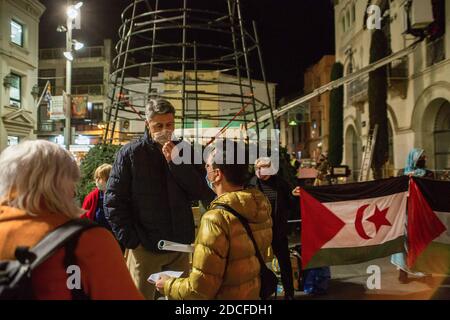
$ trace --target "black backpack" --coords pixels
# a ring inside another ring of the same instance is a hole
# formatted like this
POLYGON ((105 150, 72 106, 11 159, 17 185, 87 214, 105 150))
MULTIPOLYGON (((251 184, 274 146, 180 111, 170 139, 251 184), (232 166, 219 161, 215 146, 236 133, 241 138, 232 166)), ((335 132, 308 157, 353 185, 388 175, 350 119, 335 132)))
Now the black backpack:
MULTIPOLYGON (((64 246, 67 250, 64 259, 64 264, 66 271, 68 266, 72 265, 76 265, 76 261, 74 252, 80 235, 82 232, 93 227, 99 226, 87 219, 77 219, 69 221, 48 234, 35 246, 31 249, 28 247, 17 247, 15 253, 16 260, 4 261, 0 261, 0 300, 30 300, 35 299, 32 290, 32 271, 54 254, 57 250, 64 246)), ((71 289, 72 300, 84 300, 89 299, 82 289, 71 289)))
POLYGON ((220 204, 220 205, 213 207, 216 208, 223 209, 231 213, 237 217, 240 221, 244 227, 254 246, 256 255, 260 264, 260 281, 261 279, 260 297, 262 300, 266 300, 270 298, 276 291, 278 283, 278 279, 274 272, 267 267, 257 245, 250 227, 248 221, 235 210, 229 206, 220 204))

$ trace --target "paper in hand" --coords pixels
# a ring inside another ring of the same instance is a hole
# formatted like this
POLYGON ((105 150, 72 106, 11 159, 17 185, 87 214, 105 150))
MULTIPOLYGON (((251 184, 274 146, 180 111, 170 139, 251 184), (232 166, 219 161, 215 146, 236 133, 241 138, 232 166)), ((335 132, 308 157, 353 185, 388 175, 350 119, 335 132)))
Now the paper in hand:
POLYGON ((159 279, 161 275, 164 275, 175 278, 179 278, 183 273, 183 271, 180 272, 176 271, 165 271, 161 272, 150 275, 150 277, 146 280, 152 284, 155 284, 158 279, 159 279))
POLYGON ((181 252, 185 252, 190 253, 194 252, 194 247, 191 245, 178 243, 165 240, 161 240, 158 244, 158 249, 161 250, 172 251, 181 252))

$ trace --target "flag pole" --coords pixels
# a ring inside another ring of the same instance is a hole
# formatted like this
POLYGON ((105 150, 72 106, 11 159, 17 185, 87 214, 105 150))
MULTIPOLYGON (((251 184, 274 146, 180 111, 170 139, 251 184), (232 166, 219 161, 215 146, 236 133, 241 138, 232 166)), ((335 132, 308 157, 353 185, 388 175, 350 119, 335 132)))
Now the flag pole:
POLYGON ((47 82, 45 86, 39 99, 36 104, 36 107, 37 109, 40 105, 43 99, 43 98, 47 91, 50 84, 50 82, 48 79, 47 82))

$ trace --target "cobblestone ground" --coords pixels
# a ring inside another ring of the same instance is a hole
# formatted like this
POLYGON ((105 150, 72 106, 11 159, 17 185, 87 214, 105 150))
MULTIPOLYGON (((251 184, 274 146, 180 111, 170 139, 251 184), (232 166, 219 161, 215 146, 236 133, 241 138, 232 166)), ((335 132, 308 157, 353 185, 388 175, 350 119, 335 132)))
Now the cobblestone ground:
MULTIPOLYGON (((344 266, 335 266, 331 267, 331 280, 329 284, 329 290, 326 295, 316 296, 307 295, 300 291, 296 291, 295 298, 298 300, 316 300, 339 299, 356 299, 371 300, 375 299, 402 300, 428 300, 441 299, 450 300, 450 277, 441 275, 434 275, 426 280, 410 277, 408 283, 403 284, 398 281, 398 271, 395 266, 390 263, 390 256, 360 264, 344 266), (367 280, 371 274, 367 274, 367 268, 372 265, 380 266, 381 276, 381 288, 373 290, 367 289, 367 280)), ((291 246, 300 242, 299 232, 295 232, 290 235, 289 240, 291 246)), ((282 300, 282 297, 277 298, 282 300)))
POLYGON ((354 300, 412 300, 450 300, 450 277, 435 275, 430 279, 424 280, 417 278, 410 278, 407 284, 403 284, 398 281, 398 270, 390 263, 389 258, 384 258, 371 261, 366 263, 355 265, 331 267, 331 280, 329 284, 329 290, 326 295, 316 296, 307 295, 300 291, 297 291, 295 296, 296 300, 318 300, 341 299, 345 300, 349 299, 354 300), (367 280, 370 275, 366 272, 369 265, 376 265, 380 267, 381 271, 381 288, 373 290, 367 289, 367 280))

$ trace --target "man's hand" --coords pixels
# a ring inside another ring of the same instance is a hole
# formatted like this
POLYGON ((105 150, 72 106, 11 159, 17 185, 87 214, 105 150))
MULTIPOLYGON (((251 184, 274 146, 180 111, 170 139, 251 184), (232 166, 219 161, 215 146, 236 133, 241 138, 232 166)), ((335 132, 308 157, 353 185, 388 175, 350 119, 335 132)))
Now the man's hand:
POLYGON ((162 152, 164 156, 165 157, 167 162, 173 161, 172 160, 172 155, 173 149, 176 147, 175 144, 171 141, 167 142, 166 142, 162 148, 162 152))
POLYGON ((164 286, 166 281, 170 279, 170 277, 166 275, 160 275, 160 278, 156 281, 155 285, 158 292, 163 293, 164 293, 164 286))
POLYGON ((292 190, 292 195, 295 196, 299 197, 300 195, 300 187, 296 187, 296 188, 292 190))

